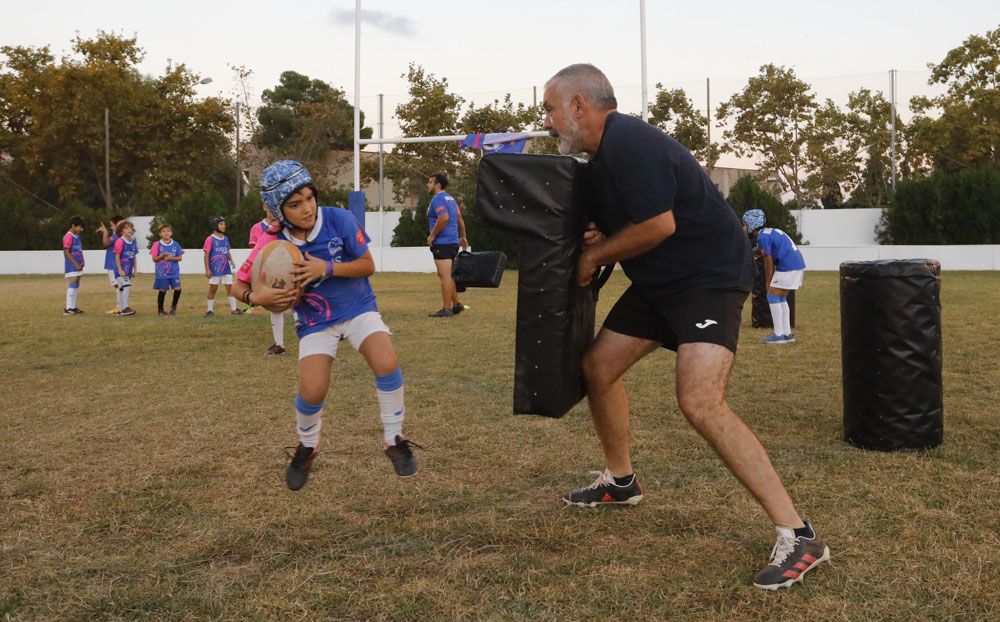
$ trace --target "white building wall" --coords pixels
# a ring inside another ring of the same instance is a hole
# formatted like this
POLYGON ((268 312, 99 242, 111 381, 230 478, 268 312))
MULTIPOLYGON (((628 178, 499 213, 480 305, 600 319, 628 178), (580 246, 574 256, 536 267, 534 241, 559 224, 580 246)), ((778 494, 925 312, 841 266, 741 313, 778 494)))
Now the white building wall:
POLYGON ((847 209, 825 210, 821 209, 789 210, 795 219, 804 244, 816 246, 851 246, 878 245, 875 232, 883 211, 877 208, 867 208, 865 209, 847 209))

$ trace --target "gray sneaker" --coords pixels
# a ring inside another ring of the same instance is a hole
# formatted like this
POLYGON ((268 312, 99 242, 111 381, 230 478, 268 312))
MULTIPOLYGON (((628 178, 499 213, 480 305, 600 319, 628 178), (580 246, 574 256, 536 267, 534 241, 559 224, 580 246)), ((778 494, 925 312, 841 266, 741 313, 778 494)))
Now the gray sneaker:
POLYGON ((440 309, 439 311, 432 313, 428 314, 428 317, 441 318, 448 317, 452 317, 455 313, 450 309, 440 309))
POLYGON ((780 531, 768 565, 756 574, 753 581, 755 587, 768 590, 777 590, 783 587, 789 587, 802 580, 805 574, 820 564, 831 559, 829 549, 808 522, 805 523, 810 532, 806 535, 784 535, 780 531))

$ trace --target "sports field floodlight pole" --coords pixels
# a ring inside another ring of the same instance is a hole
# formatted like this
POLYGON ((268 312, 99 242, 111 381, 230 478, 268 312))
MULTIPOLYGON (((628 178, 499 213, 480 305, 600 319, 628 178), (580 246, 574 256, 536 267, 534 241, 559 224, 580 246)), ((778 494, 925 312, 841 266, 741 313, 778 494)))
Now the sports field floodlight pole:
POLYGON ((640 0, 640 18, 641 62, 641 79, 642 83, 641 92, 642 102, 641 117, 644 121, 648 121, 648 102, 647 79, 647 62, 646 39, 646 23, 645 0, 640 0))

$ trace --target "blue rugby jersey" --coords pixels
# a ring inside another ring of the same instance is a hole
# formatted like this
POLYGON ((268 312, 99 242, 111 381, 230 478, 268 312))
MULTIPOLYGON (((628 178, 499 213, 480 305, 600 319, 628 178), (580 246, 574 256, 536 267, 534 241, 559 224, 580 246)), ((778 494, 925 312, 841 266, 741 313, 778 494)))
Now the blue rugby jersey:
POLYGON ((802 255, 793 241, 786 233, 779 229, 773 228, 763 228, 757 236, 757 242, 763 254, 772 256, 776 271, 786 272, 805 269, 805 264, 802 255))
MULTIPOLYGON (((296 331, 300 338, 356 317, 363 313, 378 310, 374 292, 367 277, 326 277, 306 287, 300 302, 295 308, 297 316, 296 331)), ((349 211, 332 207, 318 207, 317 221, 306 240, 299 240, 292 237, 286 228, 280 236, 296 245, 301 252, 326 261, 349 262, 367 254, 370 239, 349 211)))

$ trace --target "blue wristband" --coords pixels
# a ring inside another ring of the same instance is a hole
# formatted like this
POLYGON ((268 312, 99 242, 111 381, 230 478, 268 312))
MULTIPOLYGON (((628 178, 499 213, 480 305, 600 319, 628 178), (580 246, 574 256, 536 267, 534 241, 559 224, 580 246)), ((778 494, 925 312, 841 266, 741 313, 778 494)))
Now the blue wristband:
POLYGON ((334 276, 334 263, 331 259, 326 262, 327 264, 327 274, 330 278, 334 276))

